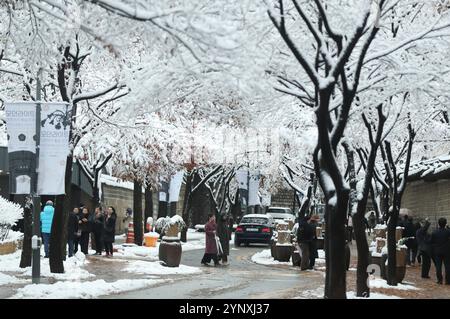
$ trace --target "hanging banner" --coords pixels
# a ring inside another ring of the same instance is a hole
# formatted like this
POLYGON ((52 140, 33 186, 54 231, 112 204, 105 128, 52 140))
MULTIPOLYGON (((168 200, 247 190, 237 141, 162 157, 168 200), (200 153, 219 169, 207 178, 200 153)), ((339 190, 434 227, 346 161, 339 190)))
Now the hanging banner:
POLYGON ((164 202, 168 202, 168 198, 169 184, 166 182, 162 180, 160 182, 159 197, 159 201, 164 202))
POLYGON ((7 130, 9 165, 9 192, 12 194, 30 194, 34 185, 31 184, 36 172, 35 160, 36 152, 36 144, 35 131, 36 125, 36 103, 18 102, 20 103, 5 103, 5 110, 7 130))
POLYGON ((248 205, 250 206, 261 205, 260 197, 259 196, 259 192, 260 176, 259 171, 256 171, 251 174, 250 173, 249 184, 249 194, 248 205))
POLYGON ((39 161, 38 184, 38 195, 56 195, 65 194, 65 176, 67 157, 69 153, 69 138, 71 122, 71 106, 67 103, 41 103, 41 116, 39 161))
POLYGON ((184 175, 184 171, 180 171, 171 177, 169 191, 169 202, 178 202, 179 196, 180 191, 183 180, 184 175))
POLYGON ((248 171, 246 170, 237 170, 236 173, 236 179, 238 183, 238 188, 247 190, 248 188, 248 171))

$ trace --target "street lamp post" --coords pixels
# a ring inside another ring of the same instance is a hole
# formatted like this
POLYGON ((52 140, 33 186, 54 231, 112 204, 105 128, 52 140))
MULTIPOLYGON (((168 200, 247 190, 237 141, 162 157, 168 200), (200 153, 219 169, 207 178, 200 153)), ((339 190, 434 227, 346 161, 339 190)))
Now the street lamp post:
POLYGON ((31 182, 32 188, 33 210, 32 247, 32 284, 40 284, 40 256, 41 240, 39 239, 40 235, 40 197, 37 190, 38 184, 39 158, 40 132, 41 96, 41 82, 42 68, 40 68, 38 72, 37 78, 36 93, 36 133, 35 137, 36 145, 36 153, 35 157, 36 165, 36 171, 34 175, 34 180, 32 184, 31 182))

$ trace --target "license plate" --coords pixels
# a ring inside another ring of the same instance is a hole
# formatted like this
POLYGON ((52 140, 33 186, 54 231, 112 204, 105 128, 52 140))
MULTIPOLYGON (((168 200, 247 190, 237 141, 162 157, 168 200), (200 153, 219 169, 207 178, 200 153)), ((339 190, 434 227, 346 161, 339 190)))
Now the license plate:
POLYGON ((256 232, 260 229, 256 228, 246 228, 246 231, 255 232, 256 232))

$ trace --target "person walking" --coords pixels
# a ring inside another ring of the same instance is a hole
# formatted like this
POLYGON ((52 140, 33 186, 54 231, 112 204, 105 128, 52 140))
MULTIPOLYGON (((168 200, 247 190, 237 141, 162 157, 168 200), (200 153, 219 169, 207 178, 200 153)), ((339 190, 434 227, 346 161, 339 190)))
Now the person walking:
POLYGON ((417 243, 415 238, 416 234, 416 230, 414 225, 413 223, 413 219, 411 216, 407 217, 406 217, 402 225, 404 228, 403 234, 403 238, 407 238, 405 244, 407 247, 407 264, 410 265, 414 266, 417 253, 417 243))
POLYGON ((216 239, 216 231, 217 227, 215 218, 215 214, 208 214, 208 221, 205 225, 205 243, 206 241, 205 253, 201 261, 201 264, 208 266, 212 258, 213 262, 214 260, 214 265, 217 266, 219 265, 218 254, 216 239))
POLYGON ((440 218, 438 221, 438 229, 432 233, 430 242, 431 244, 433 260, 436 268, 437 283, 442 285, 443 281, 442 268, 442 264, 444 264, 445 270, 445 283, 450 286, 450 229, 446 228, 447 220, 444 218, 440 218))
POLYGON ((310 223, 312 230, 313 238, 310 244, 309 250, 310 254, 309 261, 310 259, 309 268, 307 269, 314 269, 315 261, 317 257, 318 259, 317 241, 316 230, 319 219, 320 219, 318 215, 313 215, 310 219, 310 223))
POLYGON ((95 216, 94 220, 93 231, 95 243, 96 255, 102 255, 104 235, 105 225, 104 226, 105 220, 103 212, 101 205, 95 208, 95 216))
POLYGON ((42 238, 44 243, 44 250, 45 254, 44 258, 49 258, 49 245, 51 233, 52 223, 54 215, 54 210, 53 203, 51 200, 47 201, 45 206, 43 210, 40 215, 41 229, 42 238))
POLYGON ((69 214, 67 228, 67 232, 68 254, 71 258, 74 254, 74 248, 75 240, 77 240, 79 236, 78 232, 79 218, 78 219, 79 210, 78 208, 74 208, 72 212, 69 214))
POLYGON ((431 265, 431 248, 430 246, 431 236, 428 232, 430 225, 430 223, 427 218, 424 222, 422 227, 417 230, 416 235, 418 246, 418 256, 420 256, 422 261, 421 276, 423 278, 430 278, 429 273, 431 265))
POLYGON ((81 230, 80 243, 81 251, 86 255, 88 254, 89 238, 90 233, 92 229, 92 225, 93 223, 91 215, 87 207, 84 207, 82 211, 82 217, 79 221, 79 230, 81 230))
POLYGON ((113 243, 115 239, 115 228, 117 217, 115 210, 112 206, 109 206, 106 211, 106 217, 104 225, 104 245, 107 257, 112 257, 113 255, 113 243))

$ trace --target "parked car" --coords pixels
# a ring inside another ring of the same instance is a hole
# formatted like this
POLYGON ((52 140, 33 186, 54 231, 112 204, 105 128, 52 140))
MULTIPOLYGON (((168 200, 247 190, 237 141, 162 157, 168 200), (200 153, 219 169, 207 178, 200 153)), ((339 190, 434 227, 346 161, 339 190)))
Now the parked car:
POLYGON ((279 221, 283 221, 287 219, 292 221, 295 222, 295 216, 290 208, 278 207, 269 207, 266 213, 267 214, 272 216, 275 222, 279 221))
POLYGON ((270 244, 270 240, 272 236, 273 232, 273 226, 274 222, 272 217, 270 215, 260 214, 250 214, 242 217, 236 229, 235 234, 235 238, 234 242, 236 247, 238 247, 243 243, 247 244, 254 243, 261 243, 270 244))

